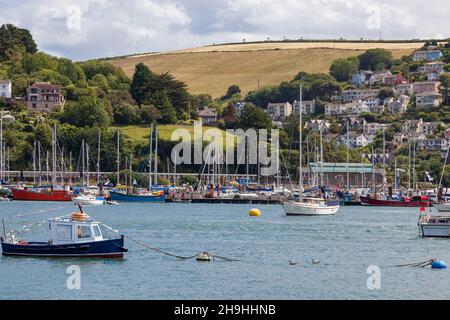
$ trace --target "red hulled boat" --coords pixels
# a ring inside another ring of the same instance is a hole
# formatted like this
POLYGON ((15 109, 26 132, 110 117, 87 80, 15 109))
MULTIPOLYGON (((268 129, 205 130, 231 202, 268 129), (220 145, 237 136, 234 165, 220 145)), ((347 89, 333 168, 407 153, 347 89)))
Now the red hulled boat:
POLYGON ((366 197, 362 196, 360 197, 361 205, 372 206, 378 206, 401 207, 429 207, 430 203, 429 196, 419 196, 407 197, 397 200, 385 200, 374 198, 370 196, 366 197))
POLYGON ((49 201, 68 202, 72 201, 72 194, 69 187, 66 187, 59 190, 51 188, 16 188, 12 189, 13 199, 21 201, 49 201))

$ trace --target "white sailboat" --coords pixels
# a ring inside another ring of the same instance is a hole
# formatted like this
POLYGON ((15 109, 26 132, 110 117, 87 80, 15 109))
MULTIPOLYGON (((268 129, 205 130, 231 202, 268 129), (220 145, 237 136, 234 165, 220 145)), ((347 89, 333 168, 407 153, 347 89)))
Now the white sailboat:
POLYGON ((299 116, 299 183, 299 201, 288 201, 283 204, 283 208, 287 216, 293 216, 299 215, 310 216, 335 215, 339 209, 339 205, 328 205, 325 199, 319 198, 307 198, 302 196, 303 190, 303 181, 302 158, 303 157, 302 150, 302 82, 300 85, 299 116))

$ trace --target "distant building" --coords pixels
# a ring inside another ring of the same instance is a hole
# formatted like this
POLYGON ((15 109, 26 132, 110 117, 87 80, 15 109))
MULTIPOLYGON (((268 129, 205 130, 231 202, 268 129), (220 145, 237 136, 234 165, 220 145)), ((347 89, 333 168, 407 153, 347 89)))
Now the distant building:
POLYGON ((213 126, 217 124, 218 116, 218 114, 216 110, 215 109, 205 108, 205 109, 200 111, 199 113, 199 117, 201 120, 203 125, 208 125, 213 126))
POLYGON ((372 71, 364 70, 360 70, 359 72, 352 75, 352 85, 357 86, 362 86, 374 84, 374 75, 372 71))
MULTIPOLYGON (((316 108, 315 100, 310 100, 312 101, 302 101, 302 108, 303 114, 315 114, 316 112, 316 108)), ((300 107, 299 108, 299 103, 298 101, 294 101, 293 108, 293 113, 298 115, 300 107)))
POLYGON ((368 145, 368 144, 372 142, 372 139, 366 135, 362 133, 358 133, 353 131, 346 134, 341 135, 341 142, 343 145, 347 145, 347 141, 348 142, 349 147, 353 148, 360 147, 364 147, 368 145), (348 140, 347 140, 347 136, 348 136, 348 140))
POLYGON ((417 82, 413 83, 413 92, 411 92, 415 95, 426 92, 430 92, 439 93, 440 82, 438 81, 427 81, 425 82, 417 82))
POLYGON ((407 95, 409 96, 413 94, 413 84, 411 83, 406 83, 404 84, 399 84, 396 86, 396 90, 397 94, 402 95, 407 95))
POLYGON ((365 100, 365 99, 377 97, 379 92, 379 89, 349 89, 347 90, 343 90, 342 93, 342 100, 344 103, 349 102, 365 100))
POLYGON ((346 123, 343 125, 345 126, 347 125, 347 121, 348 121, 349 129, 350 131, 363 130, 364 126, 368 123, 367 122, 364 118, 352 117, 348 117, 350 118, 346 119, 346 123))
POLYGON ((370 135, 375 135, 378 131, 382 131, 384 129, 382 128, 387 128, 388 125, 387 124, 373 123, 366 123, 363 130, 365 135, 369 136, 370 135))
POLYGON ((419 72, 426 73, 440 73, 444 71, 444 69, 445 63, 441 61, 432 61, 434 62, 429 62, 424 64, 423 66, 419 68, 419 72))
POLYGON ((387 86, 396 86, 400 84, 404 84, 407 83, 407 79, 400 74, 395 74, 393 75, 387 75, 384 79, 383 83, 387 86))
POLYGON ((332 124, 328 121, 319 119, 311 119, 313 120, 309 120, 306 124, 306 128, 310 129, 313 132, 318 132, 322 131, 323 133, 327 131, 331 125, 332 124))
POLYGON ((12 85, 11 80, 0 80, 0 98, 2 98, 11 99, 12 95, 12 85))
POLYGON ((269 103, 267 106, 267 114, 275 121, 283 121, 284 119, 292 114, 293 109, 292 105, 288 102, 284 102, 286 103, 269 103))
POLYGON ((441 59, 443 55, 441 51, 439 50, 420 50, 413 53, 413 61, 424 61, 422 60, 433 61, 439 60, 441 59))
POLYGON ((52 112, 58 107, 62 106, 64 102, 64 97, 61 93, 61 86, 51 84, 47 82, 39 82, 32 85, 27 88, 27 98, 26 96, 27 106, 28 110, 32 112, 52 112))
POLYGON ((384 104, 388 112, 392 114, 401 114, 406 112, 411 99, 410 98, 409 96, 405 95, 401 95, 397 98, 392 98, 394 97, 387 98, 384 100, 384 104))
POLYGON ((446 151, 449 145, 449 141, 447 139, 443 138, 438 138, 436 139, 427 139, 419 141, 418 142, 417 144, 419 148, 424 149, 428 151, 446 151))
POLYGON ((424 92, 416 95, 416 106, 420 108, 431 108, 438 107, 442 104, 443 99, 442 95, 434 92, 424 92))

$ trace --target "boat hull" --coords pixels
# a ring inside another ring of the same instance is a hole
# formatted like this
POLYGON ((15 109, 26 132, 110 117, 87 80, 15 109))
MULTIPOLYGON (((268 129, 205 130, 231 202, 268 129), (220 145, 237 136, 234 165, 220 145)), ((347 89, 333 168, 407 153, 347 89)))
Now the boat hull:
POLYGON ((74 198, 73 200, 74 204, 78 204, 86 206, 102 205, 106 202, 104 200, 98 199, 86 199, 74 198))
POLYGON ((160 203, 164 203, 165 201, 166 196, 164 195, 157 196, 153 195, 135 195, 119 193, 119 192, 110 191, 109 195, 111 201, 125 202, 129 202, 160 203))
POLYGON ((450 225, 446 224, 421 224, 420 226, 419 224, 420 232, 422 237, 450 237, 450 225))
POLYGON ((282 205, 286 215, 291 216, 319 216, 334 215, 339 211, 339 206, 326 206, 322 207, 305 205, 306 204, 291 202, 287 202, 282 205))
POLYGON ((123 253, 127 251, 124 247, 124 238, 123 236, 119 238, 92 242, 63 245, 50 245, 46 243, 13 244, 2 241, 2 254, 5 256, 18 256, 41 257, 49 257, 82 258, 123 258, 123 253))
POLYGON ((360 196, 361 205, 370 206, 379 206, 398 207, 429 207, 430 203, 427 201, 404 201, 386 200, 376 199, 360 196))
POLYGON ((56 190, 48 192, 39 192, 23 189, 12 189, 13 199, 17 201, 51 201, 64 202, 68 202, 72 201, 72 196, 70 192, 56 190))
POLYGON ((437 203, 433 204, 433 207, 437 209, 440 212, 450 212, 450 203, 446 202, 447 203, 439 203, 439 204, 437 203))

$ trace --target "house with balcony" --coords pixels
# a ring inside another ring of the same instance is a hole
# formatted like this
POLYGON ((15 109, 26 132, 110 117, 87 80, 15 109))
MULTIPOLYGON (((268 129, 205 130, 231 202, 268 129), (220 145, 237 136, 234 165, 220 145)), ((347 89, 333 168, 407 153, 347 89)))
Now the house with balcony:
POLYGON ((447 139, 443 138, 437 138, 433 139, 428 139, 422 140, 417 143, 418 148, 423 149, 427 151, 446 151, 449 145, 449 141, 447 139))
POLYGON ((403 84, 398 84, 395 88, 395 90, 398 95, 406 95, 411 96, 413 93, 413 84, 411 83, 401 83, 403 84))
POLYGON ((379 90, 380 89, 350 89, 346 90, 343 90, 341 95, 343 103, 365 100, 369 98, 374 98, 378 96, 379 90))
POLYGON ((416 107, 420 108, 424 108, 427 109, 439 107, 443 101, 443 97, 441 94, 433 92, 424 92, 416 95, 416 107))
POLYGON ((61 93, 61 85, 54 85, 48 82, 37 82, 27 88, 27 94, 26 99, 27 107, 30 112, 41 112, 48 113, 53 111, 59 107, 63 106, 65 100, 63 95, 61 93))
POLYGON ((198 115, 203 125, 209 126, 213 126, 217 125, 218 117, 218 113, 215 109, 205 108, 204 109, 200 111, 198 115))
MULTIPOLYGON (((303 114, 315 114, 316 112, 316 105, 315 100, 312 100, 308 101, 302 101, 302 110, 303 114)), ((300 106, 299 105, 299 101, 294 101, 293 106, 293 113, 299 115, 300 106)))
POLYGON ((352 131, 363 130, 365 125, 367 124, 367 121, 364 119, 366 118, 358 117, 350 117, 344 120, 346 121, 341 124, 345 127, 346 127, 348 121, 349 130, 352 131))
POLYGON ((362 133, 358 133, 353 131, 347 133, 340 136, 341 144, 346 145, 348 144, 349 147, 352 148, 364 147, 373 142, 373 140, 368 136, 362 133))
POLYGON ((271 117, 273 121, 284 121, 286 117, 290 116, 291 115, 293 110, 293 106, 288 102, 284 102, 286 103, 269 103, 267 106, 266 110, 267 114, 271 117))
POLYGON ((385 129, 389 126, 387 124, 375 123, 366 123, 366 124, 364 127, 363 131, 366 136, 375 135, 378 131, 382 131, 384 127, 385 129))

